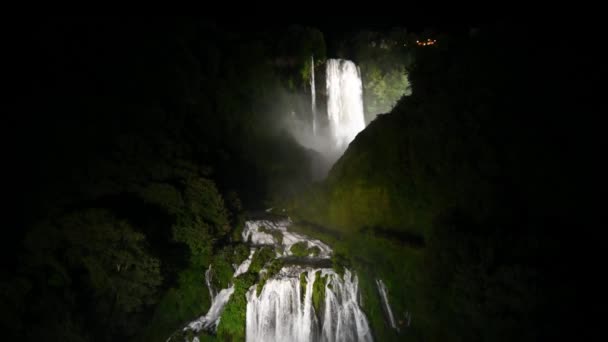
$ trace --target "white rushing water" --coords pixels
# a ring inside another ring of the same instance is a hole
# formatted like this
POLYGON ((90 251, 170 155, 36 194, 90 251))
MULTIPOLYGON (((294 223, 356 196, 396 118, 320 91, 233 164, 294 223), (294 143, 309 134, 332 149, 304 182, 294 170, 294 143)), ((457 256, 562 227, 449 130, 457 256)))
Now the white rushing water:
MULTIPOLYGON (((358 278, 347 269, 341 277, 333 269, 312 265, 320 265, 319 260, 329 264, 333 250, 323 242, 286 230, 292 223, 290 219, 248 220, 242 234, 244 240, 253 244, 248 259, 235 268, 234 277, 247 272, 258 246, 265 245, 276 247, 278 257, 293 257, 289 250, 292 245, 299 242, 305 242, 308 247, 317 247, 319 252, 315 257, 298 257, 299 262, 292 264, 287 263, 278 273, 266 281, 258 295, 257 284, 252 286, 246 294, 247 303, 246 312, 246 340, 251 342, 256 341, 270 342, 289 341, 300 342, 319 341, 328 342, 373 341, 372 333, 366 317, 361 308, 358 278), (313 289, 320 286, 324 289, 325 293, 316 310, 313 299, 313 289), (306 286, 302 288, 301 275, 306 279, 306 286)), ((211 308, 206 314, 186 325, 183 330, 197 333, 203 330, 213 333, 217 330, 225 306, 234 292, 234 285, 215 293, 211 286, 213 270, 211 265, 205 273, 205 278, 212 300, 211 308)))
POLYGON ((335 144, 336 149, 343 151, 359 132, 365 128, 365 124, 362 93, 362 83, 359 69, 352 61, 341 59, 328 59, 326 65, 327 108, 331 134, 335 144))
POLYGON ((207 314, 192 322, 188 324, 184 330, 192 330, 196 332, 203 330, 215 331, 219 323, 220 317, 223 311, 224 307, 230 298, 234 291, 234 285, 231 285, 229 288, 221 290, 212 301, 212 304, 207 314))
POLYGON ((389 321, 390 324, 392 328, 398 330, 390 304, 388 298, 388 292, 386 287, 384 283, 381 279, 376 279, 377 288, 378 288, 384 309, 388 317, 389 321))
MULTIPOLYGON (((197 332, 202 330, 211 331, 215 331, 218 327, 223 310, 234 291, 234 285, 232 284, 227 288, 222 290, 215 294, 211 283, 212 275, 212 266, 211 264, 205 274, 205 281, 209 291, 212 303, 210 308, 206 314, 191 322, 184 327, 183 331, 191 330, 197 332)), ((250 252, 249 257, 245 260, 237 267, 233 277, 234 278, 243 273, 247 272, 252 260, 255 250, 254 248, 250 252)))
POLYGON ((212 266, 210 263, 209 267, 205 273, 205 280, 207 287, 209 291, 211 302, 215 297, 215 295, 214 290, 211 283, 212 279, 212 274, 213 276, 212 270, 212 266))
POLYGON ((310 81, 311 91, 311 100, 312 122, 312 126, 313 136, 317 136, 316 108, 316 94, 315 79, 314 60, 314 56, 311 56, 311 77, 310 81))
MULTIPOLYGON (((367 320, 360 306, 359 299, 358 278, 346 269, 343 278, 329 268, 318 268, 310 266, 291 265, 283 267, 279 273, 267 281, 258 296, 255 285, 247 293, 247 306, 246 337, 247 341, 329 341, 373 341, 372 334, 367 320), (312 292, 316 281, 324 281, 325 295, 318 313, 314 310, 312 292), (303 295, 300 280, 302 273, 307 280, 303 295)), ((277 256, 291 256, 289 249, 293 244, 304 241, 310 247, 316 246, 321 251, 317 257, 329 259, 333 251, 323 242, 286 230, 291 223, 289 219, 283 220, 268 220, 248 221, 243 232, 243 238, 255 244, 268 244, 279 245, 271 233, 273 230, 282 233, 283 254, 277 256)))
POLYGON ((291 220, 288 219, 278 220, 279 221, 267 220, 246 221, 244 229, 242 233, 242 237, 244 241, 250 241, 255 245, 274 245, 272 246, 282 245, 282 253, 277 256, 288 256, 292 255, 291 248, 294 244, 301 242, 305 242, 308 248, 318 247, 319 251, 318 258, 330 258, 332 253, 332 249, 324 243, 318 240, 309 238, 301 234, 288 231, 287 228, 291 224, 291 220), (269 232, 278 231, 282 236, 282 242, 276 241, 274 236, 269 232))
POLYGON ((233 278, 235 278, 244 273, 248 271, 250 265, 252 260, 252 258, 255 252, 255 248, 250 248, 250 253, 248 257, 242 264, 237 267, 233 276, 233 278))
POLYGON ((316 269, 297 266, 285 267, 277 276, 267 282, 258 297, 254 286, 247 292, 247 316, 246 331, 247 341, 294 341, 298 342, 311 341, 373 341, 372 334, 367 320, 358 303, 358 281, 356 276, 352 276, 350 272, 346 270, 343 278, 330 269, 316 269), (315 312, 312 295, 314 283, 325 279, 325 296, 320 312, 315 312), (302 296, 299 276, 304 273, 307 281, 304 295, 302 296), (320 270, 320 278, 316 277, 316 272, 320 270))

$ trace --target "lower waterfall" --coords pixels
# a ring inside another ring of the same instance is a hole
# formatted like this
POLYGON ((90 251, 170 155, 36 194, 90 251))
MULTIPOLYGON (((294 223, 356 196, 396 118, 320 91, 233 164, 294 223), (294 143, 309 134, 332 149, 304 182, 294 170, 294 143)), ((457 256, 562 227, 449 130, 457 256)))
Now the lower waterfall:
POLYGON ((275 278, 267 282, 258 297, 254 287, 247 294, 247 321, 246 325, 247 341, 368 341, 373 340, 368 322, 358 303, 358 280, 346 269, 343 279, 331 269, 318 269, 295 267, 286 267, 275 278), (325 297, 320 312, 315 312, 312 293, 315 281, 324 281, 325 297), (302 288, 300 284, 300 274, 305 274, 306 282, 306 287, 302 288), (320 278, 316 279, 316 272, 320 272, 320 278))
MULTIPOLYGON (((246 318, 244 324, 246 341, 257 341, 272 342, 287 341, 302 342, 315 341, 328 342, 373 341, 373 335, 367 318, 362 307, 358 276, 344 267, 342 275, 332 269, 332 258, 333 250, 327 244, 299 233, 287 230, 292 222, 286 217, 260 220, 250 220, 245 223, 242 238, 250 247, 250 256, 239 265, 233 265, 235 270, 233 280, 251 273, 250 266, 256 259, 256 252, 271 249, 275 259, 281 261, 280 267, 272 270, 272 262, 267 262, 259 272, 258 279, 261 283, 246 288, 246 318)), ((168 340, 180 340, 186 332, 196 333, 190 338, 185 338, 186 341, 198 341, 196 334, 215 334, 221 321, 224 308, 235 293, 235 284, 216 292, 211 288, 212 264, 205 274, 205 280, 212 299, 211 307, 206 314, 187 324, 180 330, 183 334, 173 336, 168 340)))

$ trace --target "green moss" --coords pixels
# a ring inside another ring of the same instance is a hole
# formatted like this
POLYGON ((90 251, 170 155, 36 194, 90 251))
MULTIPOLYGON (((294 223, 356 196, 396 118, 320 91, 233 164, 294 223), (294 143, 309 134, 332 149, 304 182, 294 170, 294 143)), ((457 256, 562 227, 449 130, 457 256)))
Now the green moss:
POLYGON ((212 265, 212 284, 216 289, 220 289, 227 288, 232 279, 234 273, 234 269, 232 265, 234 254, 234 250, 231 246, 227 246, 222 249, 216 252, 213 258, 212 265))
POLYGON ((165 341, 175 330, 175 329, 194 317, 198 317, 206 312, 210 306, 210 300, 208 291, 203 291, 200 284, 204 284, 204 269, 191 268, 180 272, 179 277, 178 285, 167 290, 164 294, 156 308, 154 313, 145 330, 140 336, 142 341, 165 341))
POLYGON ((293 255, 303 257, 308 255, 307 252, 308 251, 307 242, 303 241, 294 244, 291 246, 290 251, 293 255))
POLYGON ((276 255, 274 249, 270 247, 262 247, 261 249, 257 250, 252 258, 252 261, 249 268, 249 271, 256 274, 260 272, 260 271, 266 264, 266 263, 275 258, 276 255))
POLYGON ((345 268, 349 268, 350 266, 350 262, 348 258, 343 254, 341 253, 334 253, 332 256, 332 262, 333 268, 336 272, 336 273, 342 277, 344 273, 345 268))
POLYGON ((217 332, 217 339, 221 341, 245 341, 246 307, 247 306, 246 293, 249 288, 255 284, 257 277, 255 273, 247 272, 234 279, 235 291, 226 305, 219 324, 217 332))
POLYGON ((269 265, 266 270, 261 277, 260 281, 258 283, 256 290, 258 296, 261 292, 267 280, 271 278, 277 274, 282 268, 284 264, 282 259, 274 259, 269 265))
POLYGON ((248 247, 244 244, 243 245, 242 243, 235 246, 232 261, 233 264, 239 265, 245 260, 248 258, 250 251, 248 247))
POLYGON ((315 274, 315 281, 313 284, 313 289, 312 298, 313 306, 317 315, 320 315, 321 311, 325 298, 325 287, 327 282, 328 276, 321 276, 321 271, 317 271, 315 274))
POLYGON ((291 246, 290 251, 294 256, 302 257, 311 256, 318 256, 320 252, 320 248, 316 246, 314 246, 309 248, 307 242, 303 241, 301 241, 291 246))
POLYGON ((313 256, 314 257, 318 256, 319 255, 321 251, 319 247, 318 246, 314 246, 308 249, 308 254, 313 256))
MULTIPOLYGON (((333 232, 321 227, 300 223, 293 224, 290 229, 318 239, 332 246, 334 252, 332 256, 333 269, 343 277, 344 270, 348 269, 359 277, 359 283, 363 303, 362 308, 369 320, 376 340, 385 341, 396 341, 403 340, 404 336, 416 340, 425 340, 425 334, 420 337, 421 331, 430 329, 429 321, 435 318, 421 297, 425 296, 426 287, 423 282, 424 266, 422 257, 424 253, 423 249, 411 247, 396 240, 377 235, 373 230, 363 231, 356 234, 345 234, 333 232), (395 318, 402 328, 400 336, 387 324, 376 286, 375 279, 383 279, 390 292, 390 300, 395 318), (412 325, 406 328, 405 312, 413 313, 412 325), (396 288, 393 284, 399 284, 396 288)), ((317 280, 313 286, 313 302, 316 312, 322 309, 322 305, 325 294, 325 288, 321 285, 326 283, 317 272, 317 280)))

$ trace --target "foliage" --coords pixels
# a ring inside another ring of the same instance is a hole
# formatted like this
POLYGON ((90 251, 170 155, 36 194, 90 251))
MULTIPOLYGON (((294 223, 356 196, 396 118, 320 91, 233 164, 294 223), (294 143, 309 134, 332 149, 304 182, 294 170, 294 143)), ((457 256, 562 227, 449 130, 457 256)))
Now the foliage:
POLYGON ((550 333, 550 324, 539 324, 539 303, 551 303, 563 289, 538 292, 540 265, 536 260, 555 254, 553 234, 562 228, 556 208, 567 208, 569 187, 558 180, 563 171, 558 165, 561 143, 538 135, 552 119, 546 110, 528 106, 537 101, 537 92, 518 78, 524 73, 536 73, 535 68, 506 47, 511 40, 506 34, 498 39, 488 36, 442 40, 437 48, 416 50, 416 63, 408 71, 414 94, 400 100, 391 113, 377 117, 352 143, 325 180, 289 204, 290 215, 308 223, 295 226, 332 245, 336 256, 342 254, 359 276, 364 310, 370 320, 376 340, 535 340, 550 333), (387 325, 375 282, 381 278, 388 287, 391 305, 400 329, 399 334, 387 325), (553 197, 551 188, 562 188, 565 192, 553 197), (541 238, 548 243, 541 248, 541 238))
POLYGON ((256 288, 256 292, 258 296, 261 292, 268 279, 270 279, 276 275, 282 268, 284 264, 283 260, 279 259, 274 259, 269 265, 266 271, 261 274, 260 279, 256 288))
POLYGON ((228 287, 232 280, 234 270, 232 261, 234 256, 234 252, 232 246, 226 246, 221 249, 216 251, 213 253, 212 270, 212 284, 213 288, 218 289, 223 289, 228 287))
MULTIPOLYGON (((141 314, 158 300, 158 291, 162 281, 159 260, 151 256, 147 248, 144 235, 136 231, 128 222, 118 219, 109 211, 102 209, 89 209, 61 216, 54 222, 41 222, 26 236, 25 245, 29 252, 28 256, 29 278, 38 279, 37 290, 47 294, 49 298, 38 298, 43 304, 33 309, 31 314, 42 314, 52 302, 65 308, 55 318, 64 317, 67 325, 55 328, 67 330, 62 333, 65 338, 72 339, 79 335, 78 318, 71 313, 82 310, 69 294, 81 296, 95 305, 89 314, 100 318, 96 328, 102 328, 116 336, 132 335, 134 332, 129 325, 141 318, 141 314)), ((53 318, 48 317, 43 324, 53 324, 53 318)))
POLYGON ((402 96, 411 94, 411 89, 408 77, 408 70, 413 67, 413 35, 401 28, 394 28, 388 32, 360 31, 348 39, 345 43, 349 44, 349 58, 355 59, 360 68, 363 85, 363 94, 366 122, 372 121, 377 115, 390 112, 397 102, 402 96))
MULTIPOLYGON (((217 286, 221 287, 230 281, 232 264, 242 263, 250 251, 243 245, 231 245, 240 240, 244 221, 243 208, 258 205, 266 200, 296 194, 311 178, 310 165, 311 153, 275 127, 285 111, 277 105, 277 94, 289 92, 284 81, 293 78, 296 88, 303 82, 311 54, 320 62, 325 58, 325 40, 320 30, 296 27, 276 33, 247 32, 239 35, 224 27, 191 18, 160 20, 98 18, 87 20, 42 20, 29 26, 24 36, 38 37, 25 49, 15 49, 28 56, 38 56, 23 78, 37 85, 26 93, 25 105, 10 126, 22 147, 8 163, 23 166, 13 176, 9 195, 16 206, 6 225, 18 227, 5 236, 8 274, 2 278, 1 315, 8 339, 76 341, 97 340, 162 340, 188 320, 204 313, 210 305, 202 276, 212 262, 217 286), (286 69, 279 64, 294 57, 296 63, 286 69)), ((274 256, 274 251, 261 250, 252 266, 258 273, 274 256)))
POLYGON ((332 266, 338 275, 343 276, 346 268, 350 268, 350 264, 349 260, 344 254, 340 253, 334 253, 331 258, 332 260, 332 266))
POLYGON ((276 256, 274 249, 266 246, 267 247, 263 247, 256 251, 252 258, 252 261, 249 268, 249 272, 256 274, 260 272, 269 261, 273 260, 276 256))
POLYGON ((325 292, 328 276, 329 275, 321 276, 321 271, 316 271, 315 276, 315 280, 313 284, 312 295, 312 303, 316 314, 319 315, 321 314, 323 306, 325 299, 325 292))
POLYGON ((232 257, 232 263, 236 265, 239 265, 249 257, 250 251, 247 245, 242 243, 238 243, 234 248, 234 253, 232 257))
POLYGON ((229 232, 230 228, 227 215, 221 195, 217 191, 212 181, 200 178, 195 178, 186 180, 186 187, 184 193, 186 210, 182 211, 177 217, 177 221, 173 228, 174 239, 179 242, 183 242, 190 247, 192 262, 200 265, 205 260, 205 256, 209 255, 210 242, 223 236, 229 232))
POLYGON ((247 306, 246 293, 250 287, 254 285, 257 277, 255 273, 247 272, 234 279, 235 290, 229 301, 226 305, 219 324, 217 332, 218 339, 222 341, 241 341, 245 340, 246 306, 247 306))
POLYGON ((293 255, 303 257, 308 255, 308 245, 306 241, 302 241, 297 243, 296 243, 291 246, 290 251, 293 255))
POLYGON ((306 241, 303 241, 296 243, 291 246, 290 251, 294 256, 303 257, 311 256, 316 257, 320 252, 320 248, 316 246, 308 247, 308 243, 306 241))
POLYGON ((209 292, 204 290, 204 273, 197 268, 192 267, 180 272, 177 286, 166 290, 158 304, 151 319, 143 330, 138 339, 142 341, 164 341, 177 329, 193 318, 204 314, 211 304, 211 300, 209 296, 209 292))

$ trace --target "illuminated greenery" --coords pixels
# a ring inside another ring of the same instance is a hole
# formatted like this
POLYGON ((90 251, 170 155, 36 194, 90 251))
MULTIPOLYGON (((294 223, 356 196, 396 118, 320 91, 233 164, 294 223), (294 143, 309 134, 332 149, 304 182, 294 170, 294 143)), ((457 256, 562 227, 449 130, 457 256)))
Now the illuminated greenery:
POLYGON ((311 256, 315 257, 318 256, 321 251, 319 247, 316 246, 308 247, 308 243, 306 241, 302 241, 297 243, 296 243, 291 246, 290 251, 294 256, 303 257, 311 256))
POLYGON ((247 304, 246 297, 246 292, 255 284, 257 277, 255 273, 248 272, 241 275, 234 280, 235 287, 235 291, 226 305, 219 324, 217 332, 217 336, 220 341, 241 341, 245 340, 246 309, 247 304))
POLYGON ((253 256, 252 261, 249 268, 249 272, 256 274, 260 272, 268 262, 274 259, 276 255, 274 249, 270 247, 266 246, 257 250, 253 256))
POLYGON ((287 205, 291 217, 301 220, 293 228, 322 240, 335 248, 334 264, 338 272, 344 263, 359 276, 363 307, 370 321, 376 340, 387 341, 410 340, 447 340, 460 341, 533 340, 545 330, 533 323, 538 307, 539 265, 532 262, 538 255, 541 242, 562 225, 557 220, 545 221, 561 204, 549 195, 551 186, 560 187, 553 164, 536 158, 545 151, 555 151, 554 140, 538 140, 537 131, 544 121, 533 121, 523 129, 520 124, 538 113, 531 113, 524 104, 535 93, 529 89, 519 97, 510 96, 507 90, 522 88, 518 66, 509 63, 515 52, 505 50, 500 43, 486 40, 459 40, 457 44, 440 39, 437 48, 422 48, 416 51, 416 63, 409 72, 414 94, 400 100, 391 113, 379 116, 356 138, 332 169, 327 179, 287 205), (388 288, 391 304, 400 332, 396 332, 387 325, 375 282, 381 278, 388 288), (513 134, 515 126, 526 134, 513 134))
POLYGON ((323 306, 322 306, 325 300, 325 289, 329 275, 321 276, 321 271, 317 271, 315 274, 315 280, 313 284, 312 301, 313 306, 316 314, 319 315, 321 314, 323 306))
POLYGON ((268 266, 266 270, 266 271, 261 274, 260 279, 256 288, 256 292, 258 296, 261 292, 268 279, 269 279, 275 276, 282 268, 284 264, 282 260, 280 259, 274 259, 268 266))

